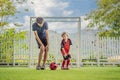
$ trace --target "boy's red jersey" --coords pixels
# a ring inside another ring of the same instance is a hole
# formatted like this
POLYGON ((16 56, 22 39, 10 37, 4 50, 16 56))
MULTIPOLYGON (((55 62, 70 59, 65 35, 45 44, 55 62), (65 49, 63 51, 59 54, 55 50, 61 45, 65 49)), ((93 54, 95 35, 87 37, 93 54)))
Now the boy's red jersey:
POLYGON ((62 50, 63 47, 65 51, 68 55, 69 54, 70 46, 71 44, 72 46, 72 43, 70 39, 66 40, 68 41, 66 43, 64 39, 61 41, 61 50, 63 56, 65 54, 62 50))

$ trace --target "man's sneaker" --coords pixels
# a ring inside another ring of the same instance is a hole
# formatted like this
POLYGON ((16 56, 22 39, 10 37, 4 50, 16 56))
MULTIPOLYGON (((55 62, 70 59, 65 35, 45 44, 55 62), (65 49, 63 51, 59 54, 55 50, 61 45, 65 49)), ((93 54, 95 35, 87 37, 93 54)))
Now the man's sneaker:
POLYGON ((36 70, 40 70, 41 68, 41 66, 36 66, 36 70))
POLYGON ((44 64, 41 68, 41 70, 45 70, 45 66, 44 64))

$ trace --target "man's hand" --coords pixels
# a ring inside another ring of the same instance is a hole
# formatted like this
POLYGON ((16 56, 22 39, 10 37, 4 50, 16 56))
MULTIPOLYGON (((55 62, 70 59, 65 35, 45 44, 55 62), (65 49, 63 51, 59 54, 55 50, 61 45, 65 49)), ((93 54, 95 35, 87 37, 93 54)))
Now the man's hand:
POLYGON ((49 45, 46 46, 46 51, 49 51, 49 45))
POLYGON ((43 51, 45 48, 43 44, 39 45, 42 47, 40 47, 43 51))

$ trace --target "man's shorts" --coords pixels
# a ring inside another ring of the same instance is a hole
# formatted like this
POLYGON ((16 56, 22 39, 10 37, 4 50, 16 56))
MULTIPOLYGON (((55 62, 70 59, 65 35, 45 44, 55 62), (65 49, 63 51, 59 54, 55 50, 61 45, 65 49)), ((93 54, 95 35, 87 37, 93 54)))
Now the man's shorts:
MULTIPOLYGON (((47 39, 41 39, 42 42, 45 47, 47 46, 47 39)), ((40 45, 36 39, 38 46, 39 49, 40 47, 40 45)))

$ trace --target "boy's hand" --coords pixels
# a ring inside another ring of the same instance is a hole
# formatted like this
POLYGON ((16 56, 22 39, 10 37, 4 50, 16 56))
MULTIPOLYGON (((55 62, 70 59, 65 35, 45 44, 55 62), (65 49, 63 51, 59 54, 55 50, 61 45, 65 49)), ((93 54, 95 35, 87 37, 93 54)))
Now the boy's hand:
POLYGON ((70 59, 71 57, 71 55, 69 54, 65 55, 64 56, 64 60, 70 59))
POLYGON ((63 55, 64 59, 65 60, 66 60, 67 54, 65 54, 63 55))
POLYGON ((64 57, 68 56, 66 55, 68 54, 64 54, 64 57))

